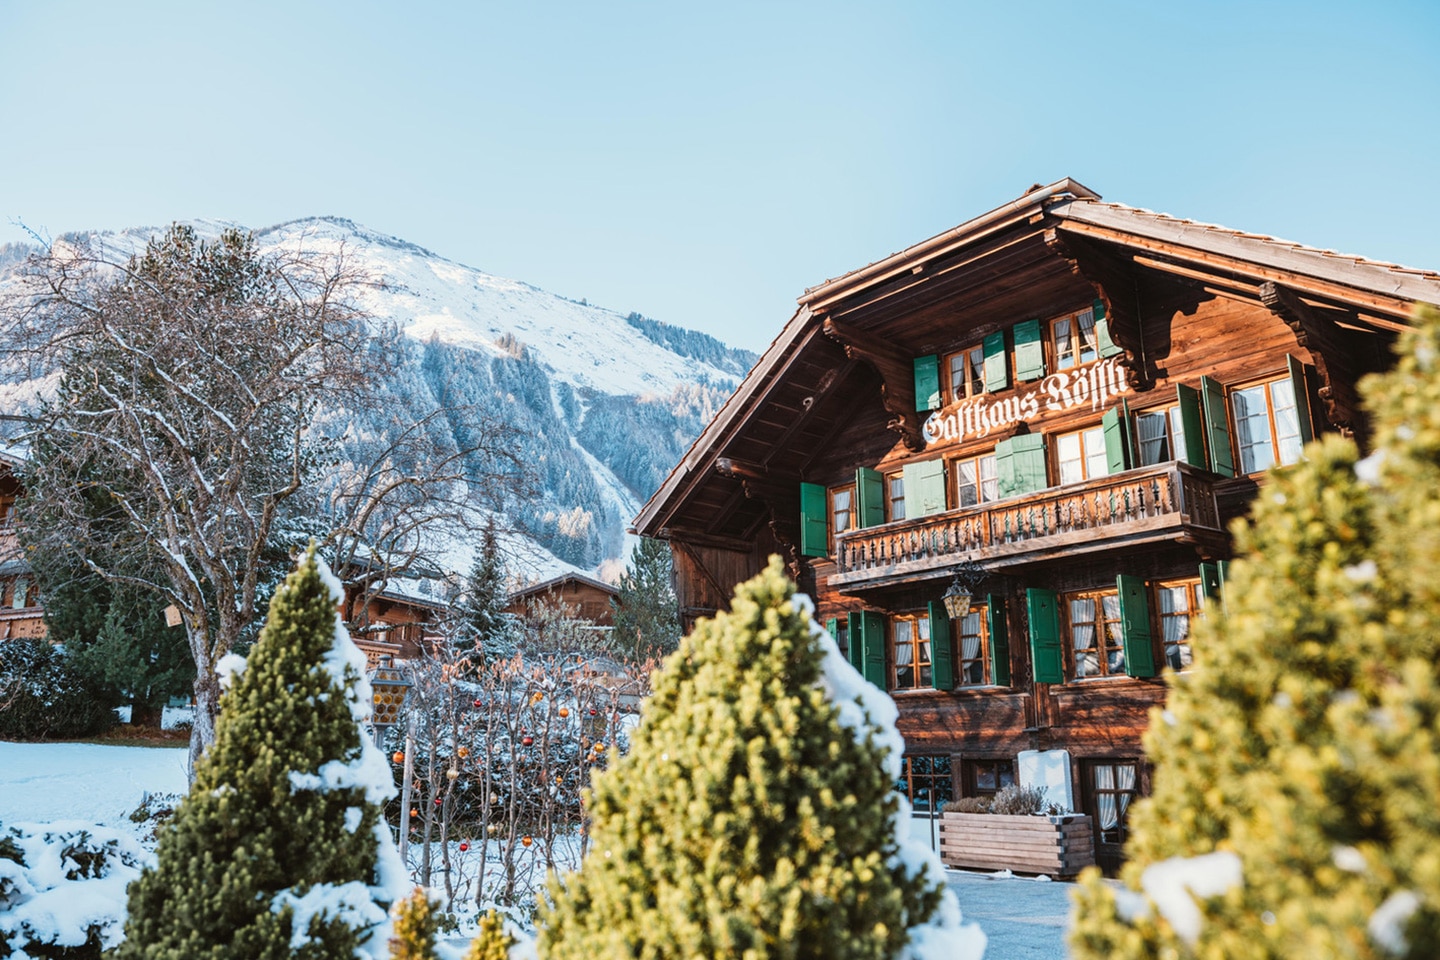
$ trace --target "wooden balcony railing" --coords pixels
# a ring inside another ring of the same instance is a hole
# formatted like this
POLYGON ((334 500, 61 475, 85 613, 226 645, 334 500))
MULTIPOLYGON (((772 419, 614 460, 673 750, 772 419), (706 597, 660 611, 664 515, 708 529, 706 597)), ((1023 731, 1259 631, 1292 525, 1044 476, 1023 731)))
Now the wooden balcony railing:
POLYGON ((849 532, 836 537, 837 572, 828 579, 833 588, 868 588, 941 575, 960 560, 1029 562, 1106 550, 1122 545, 1186 538, 1200 532, 1222 534, 1212 475, 1182 462, 1168 462, 1066 487, 1056 487, 1014 498, 849 532))

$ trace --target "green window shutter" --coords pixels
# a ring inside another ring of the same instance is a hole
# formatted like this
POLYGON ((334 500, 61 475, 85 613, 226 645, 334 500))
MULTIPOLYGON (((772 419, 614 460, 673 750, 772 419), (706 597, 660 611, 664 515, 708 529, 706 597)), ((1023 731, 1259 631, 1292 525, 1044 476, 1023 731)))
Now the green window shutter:
POLYGON ((1010 438, 997 443, 994 449, 996 461, 997 486, 998 496, 1002 499, 1019 493, 1018 484, 1015 473, 1015 460, 1013 450, 1013 443, 1010 438))
POLYGON ((1210 458, 1209 467, 1215 473, 1228 477, 1235 477, 1235 468, 1224 389, 1222 385, 1207 377, 1201 377, 1200 388, 1206 435, 1210 458))
POLYGON ((1177 459, 1181 459, 1193 466, 1204 468, 1209 466, 1204 450, 1201 402, 1198 391, 1191 387, 1179 383, 1176 388, 1184 439, 1185 450, 1177 452, 1177 459))
POLYGON ((847 615, 847 659, 852 667, 864 675, 863 613, 852 612, 847 615))
POLYGON ((987 611, 987 631, 989 636, 991 663, 991 679, 994 684, 1001 686, 1009 686, 1011 681, 1010 674, 1009 640, 1004 595, 992 594, 986 597, 987 611))
POLYGON ((1201 592, 1206 600, 1220 598, 1222 588, 1218 564, 1213 562, 1203 562, 1199 565, 1201 584, 1201 592))
POLYGON ((1015 351, 1015 377, 1017 381, 1031 381, 1045 377, 1044 360, 1044 347, 1040 321, 1035 318, 1013 326, 1013 332, 1015 351))
POLYGON ((985 384, 987 392, 994 392, 1006 389, 1009 385, 1007 358, 1004 331, 1000 330, 987 336, 983 339, 985 384))
POLYGON ((902 475, 905 492, 907 518, 921 517, 944 511, 946 506, 944 467, 943 460, 936 459, 905 464, 902 475))
POLYGON ((1052 590, 1037 588, 1028 588, 1026 592, 1029 635, 1034 680, 1039 683, 1064 683, 1063 653, 1061 643, 1057 594, 1052 590))
POLYGON ((942 406, 940 386, 938 355, 919 356, 913 360, 915 399, 917 411, 937 410, 942 406))
POLYGON ((811 557, 825 557, 828 553, 827 491, 823 485, 802 482, 800 486, 801 502, 801 555, 811 557))
POLYGON ((928 606, 930 629, 933 686, 939 690, 952 690, 954 686, 953 650, 950 626, 950 621, 943 602, 929 601, 928 606))
POLYGON ((1301 441, 1306 444, 1314 439, 1309 406, 1309 396, 1307 388, 1304 365, 1294 356, 1287 355, 1287 365, 1296 403, 1301 441))
POLYGON ((1132 677, 1143 678, 1155 677, 1156 672, 1148 595, 1143 578, 1122 574, 1117 578, 1126 674, 1132 677))
POLYGON ((856 479, 857 501, 857 520, 860 529, 885 523, 884 476, 871 468, 857 468, 856 479))
POLYGON ((1030 493, 1046 489, 1048 485, 1044 441, 1043 436, 1039 434, 1025 434, 1012 438, 1012 454, 1014 461, 1014 475, 1017 488, 1016 493, 1030 493))
POLYGON ((1136 459, 1132 452, 1130 420, 1127 402, 1122 398, 1120 407, 1111 407, 1102 417, 1102 426, 1107 457, 1108 474, 1116 474, 1132 467, 1136 459))
POLYGON ((1101 358, 1107 358, 1122 353, 1122 348, 1115 344, 1108 329, 1108 320, 1103 301, 1097 298, 1092 305, 1098 347, 1101 358))
POLYGON ((883 690, 887 689, 886 674, 886 657, 885 644, 886 640, 885 619, 882 615, 871 611, 862 611, 860 615, 862 662, 861 671, 866 680, 883 690))

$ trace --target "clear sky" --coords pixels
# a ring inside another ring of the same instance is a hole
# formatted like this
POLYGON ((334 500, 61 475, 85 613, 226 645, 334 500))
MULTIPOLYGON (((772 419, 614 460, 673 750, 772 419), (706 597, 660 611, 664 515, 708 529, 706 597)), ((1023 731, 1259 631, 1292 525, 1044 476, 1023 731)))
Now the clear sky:
POLYGON ((1419 267, 1440 268, 1440 232, 1433 213, 1440 142, 1440 0, 1177 2, 745 2, 268 2, 0 0, 0 243, 25 238, 18 221, 43 233, 147 225, 194 217, 228 218, 256 228, 307 215, 340 215, 478 268, 578 299, 704 330, 733 344, 762 350, 792 313, 804 288, 887 255, 1016 197, 1031 184, 1071 176, 1112 200, 1419 267))

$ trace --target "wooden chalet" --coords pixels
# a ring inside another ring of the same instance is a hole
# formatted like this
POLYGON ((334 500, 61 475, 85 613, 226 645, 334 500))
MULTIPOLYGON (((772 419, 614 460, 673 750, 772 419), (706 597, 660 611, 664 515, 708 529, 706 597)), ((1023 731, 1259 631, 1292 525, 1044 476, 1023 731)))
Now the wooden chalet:
POLYGON ((15 504, 23 491, 16 473, 20 463, 8 455, 0 454, 0 640, 44 638, 47 634, 38 588, 29 563, 19 546, 15 531, 15 504))
POLYGON ((1149 709, 1165 699, 1164 671, 1191 667, 1190 624, 1223 589, 1229 521, 1245 513, 1269 466, 1297 461, 1304 442, 1327 430, 1366 439, 1354 387, 1358 377, 1391 365, 1393 343, 1419 301, 1440 302, 1440 276, 1115 204, 1069 179, 1045 186, 917 245, 806 291, 794 317, 636 519, 636 532, 670 542, 685 627, 726 604, 733 588, 778 553, 856 668, 895 697, 907 746, 904 783, 918 811, 954 796, 988 794, 1014 779, 1023 750, 1063 757, 1075 807, 1094 818, 1097 860, 1113 868, 1119 860, 1129 799, 1148 792, 1149 773, 1140 742, 1149 709), (941 599, 962 568, 975 600, 964 617, 949 619, 941 599))
POLYGON ((506 611, 517 616, 524 616, 532 603, 539 601, 562 604, 567 609, 573 611, 576 619, 585 621, 597 628, 609 629, 614 627, 613 610, 610 602, 619 596, 618 588, 608 583, 579 573, 569 572, 535 584, 524 585, 510 594, 506 611))

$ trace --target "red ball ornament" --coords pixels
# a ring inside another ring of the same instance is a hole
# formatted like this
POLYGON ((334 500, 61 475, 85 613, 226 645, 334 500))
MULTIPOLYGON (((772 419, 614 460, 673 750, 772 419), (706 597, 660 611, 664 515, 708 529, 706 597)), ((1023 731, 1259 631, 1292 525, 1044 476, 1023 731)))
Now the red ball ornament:
POLYGON ((478 709, 483 706, 483 701, 477 697, 473 702, 473 706, 478 709))
POLYGON ((529 736, 522 737, 522 745, 527 747, 533 745, 533 738, 529 736))
POLYGON ((462 841, 459 845, 459 849, 462 853, 469 849, 469 843, 462 841))
POLYGON ((593 707, 589 709, 589 715, 593 717, 597 715, 597 710, 593 707))
POLYGON ((436 807, 442 806, 444 801, 442 797, 436 797, 434 802, 436 807))

